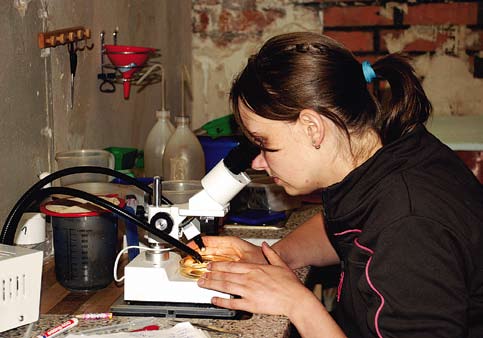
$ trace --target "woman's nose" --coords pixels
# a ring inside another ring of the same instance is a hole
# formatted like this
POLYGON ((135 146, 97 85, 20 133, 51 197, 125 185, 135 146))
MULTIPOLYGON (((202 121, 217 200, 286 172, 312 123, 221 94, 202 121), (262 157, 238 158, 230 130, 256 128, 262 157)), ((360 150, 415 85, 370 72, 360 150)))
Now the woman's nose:
POLYGON ((257 170, 266 170, 266 169, 268 166, 262 151, 261 153, 254 158, 251 165, 252 169, 257 170))

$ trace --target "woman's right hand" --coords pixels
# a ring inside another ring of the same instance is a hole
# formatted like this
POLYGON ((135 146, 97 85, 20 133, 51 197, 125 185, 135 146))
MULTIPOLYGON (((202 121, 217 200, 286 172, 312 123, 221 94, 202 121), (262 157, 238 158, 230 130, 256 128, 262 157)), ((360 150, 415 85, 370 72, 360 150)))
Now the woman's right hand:
MULTIPOLYGON (((268 264, 262 252, 261 247, 252 244, 235 236, 204 236, 202 239, 206 249, 201 253, 204 255, 224 255, 238 258, 240 262, 263 264, 268 264)), ((200 251, 198 247, 194 242, 189 242, 188 246, 198 251, 200 251)))

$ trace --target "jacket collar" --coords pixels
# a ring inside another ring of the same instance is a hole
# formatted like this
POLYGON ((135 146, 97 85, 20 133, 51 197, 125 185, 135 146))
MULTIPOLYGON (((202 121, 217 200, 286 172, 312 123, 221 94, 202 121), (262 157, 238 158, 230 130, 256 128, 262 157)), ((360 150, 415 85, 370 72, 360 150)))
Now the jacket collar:
POLYGON ((348 174, 341 182, 334 184, 322 190, 322 195, 325 215, 328 220, 343 216, 349 213, 374 193, 374 187, 382 180, 388 176, 396 174, 409 168, 419 165, 422 159, 429 157, 434 149, 431 145, 439 141, 427 131, 423 124, 416 126, 413 130, 395 141, 382 147, 374 155, 361 165, 348 174))

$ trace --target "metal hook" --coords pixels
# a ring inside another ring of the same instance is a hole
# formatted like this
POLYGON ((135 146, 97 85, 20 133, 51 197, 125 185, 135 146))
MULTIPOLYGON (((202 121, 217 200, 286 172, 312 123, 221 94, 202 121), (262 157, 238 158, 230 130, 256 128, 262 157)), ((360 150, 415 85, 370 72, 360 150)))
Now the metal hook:
POLYGON ((100 33, 101 47, 105 46, 104 45, 104 37, 105 33, 106 32, 102 31, 100 33))
POLYGON ((88 37, 89 39, 88 34, 85 34, 81 32, 81 33, 78 34, 78 37, 82 39, 78 40, 76 40, 75 43, 75 51, 82 51, 87 48, 89 50, 91 50, 94 46, 94 44, 92 42, 90 46, 87 44, 88 37), (83 41, 84 42, 82 47, 83 48, 79 47, 79 41, 83 41))
POLYGON ((92 50, 94 46, 94 44, 92 41, 90 45, 87 44, 87 38, 88 40, 87 36, 84 40, 84 47, 88 49, 88 50, 92 50))
POLYGON ((117 27, 113 33, 113 44, 116 45, 117 45, 117 37, 118 33, 118 29, 117 27))
POLYGON ((101 30, 100 34, 101 50, 101 73, 97 75, 98 79, 102 80, 102 81, 99 87, 99 90, 104 93, 111 93, 115 92, 115 86, 114 82, 115 78, 115 73, 105 73, 104 70, 104 54, 105 32, 101 30))
MULTIPOLYGON (((85 48, 86 47, 85 42, 84 42, 84 46, 82 48, 78 47, 78 41, 75 41, 75 49, 76 53, 78 51, 83 51, 85 48)), ((83 41, 85 41, 86 40, 81 40, 83 41)))

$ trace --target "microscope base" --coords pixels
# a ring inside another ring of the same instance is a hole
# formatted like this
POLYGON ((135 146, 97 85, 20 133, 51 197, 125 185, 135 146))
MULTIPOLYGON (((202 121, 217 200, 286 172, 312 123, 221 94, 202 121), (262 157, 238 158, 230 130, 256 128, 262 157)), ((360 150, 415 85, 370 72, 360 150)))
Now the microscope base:
POLYGON ((111 306, 110 310, 114 315, 131 316, 148 316, 172 318, 206 318, 229 319, 236 319, 239 315, 238 311, 221 308, 208 304, 171 303, 151 302, 142 302, 124 301, 122 296, 111 306))
POLYGON ((200 288, 197 284, 197 280, 184 277, 179 272, 179 263, 181 258, 177 253, 169 252, 169 259, 156 264, 147 259, 145 254, 141 253, 125 267, 124 299, 129 302, 154 302, 169 303, 206 304, 211 306, 211 301, 212 297, 230 298, 230 295, 216 291, 200 288))

